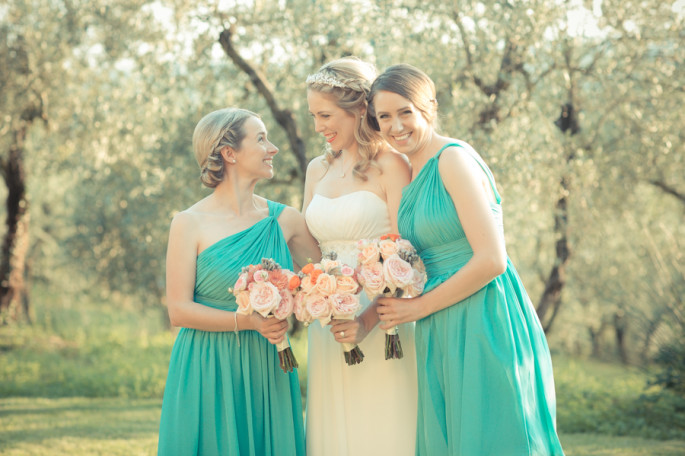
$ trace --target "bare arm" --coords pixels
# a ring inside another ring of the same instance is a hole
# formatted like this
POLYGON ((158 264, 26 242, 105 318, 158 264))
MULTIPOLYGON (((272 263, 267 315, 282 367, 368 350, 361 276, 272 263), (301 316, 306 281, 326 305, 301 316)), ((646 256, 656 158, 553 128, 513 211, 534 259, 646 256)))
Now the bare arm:
POLYGON ((461 301, 475 293, 506 270, 506 253, 503 235, 497 226, 490 208, 491 191, 484 187, 484 173, 470 156, 454 148, 448 148, 443 153, 439 162, 439 171, 445 186, 453 201, 467 238, 473 252, 473 257, 456 273, 442 284, 428 293, 413 299, 380 298, 378 311, 383 322, 381 327, 385 329, 400 323, 418 320, 461 301))
MULTIPOLYGON (((198 225, 191 214, 182 212, 175 216, 171 223, 166 260, 166 281, 167 303, 171 325, 208 331, 235 331, 235 313, 205 306, 193 301, 197 252, 199 235, 198 225)), ((281 322, 274 319, 265 319, 255 313, 251 315, 237 315, 238 329, 243 330, 251 329, 258 331, 272 343, 276 343, 283 339, 287 326, 287 322, 281 322)))
POLYGON ((317 242, 310 233, 306 225, 303 215, 295 209, 291 207, 286 207, 278 220, 284 228, 286 239, 293 258, 298 265, 304 265, 311 261, 316 262, 320 261, 321 257, 321 252, 317 242))

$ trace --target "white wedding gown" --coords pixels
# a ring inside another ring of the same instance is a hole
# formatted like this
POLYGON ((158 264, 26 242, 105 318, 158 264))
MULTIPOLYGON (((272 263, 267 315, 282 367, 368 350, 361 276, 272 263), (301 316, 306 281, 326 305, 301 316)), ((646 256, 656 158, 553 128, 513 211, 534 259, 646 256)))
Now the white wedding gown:
MULTIPOLYGON (((342 345, 335 341, 329 326, 323 327, 316 320, 308 329, 308 368, 306 419, 306 446, 308 456, 415 455, 417 396, 416 361, 414 343, 414 323, 401 325, 399 334, 404 354, 402 359, 385 360, 385 333, 376 326, 359 345, 365 356, 362 363, 350 366, 345 363, 342 345)), ((372 191, 356 191, 337 198, 331 198, 315 195, 306 211, 305 217, 309 230, 318 241, 324 254, 332 250, 338 254, 338 260, 353 267, 357 265, 357 240, 365 238, 376 238, 391 231, 386 203, 372 191)), ((363 292, 362 301, 364 308, 370 303, 363 292)))

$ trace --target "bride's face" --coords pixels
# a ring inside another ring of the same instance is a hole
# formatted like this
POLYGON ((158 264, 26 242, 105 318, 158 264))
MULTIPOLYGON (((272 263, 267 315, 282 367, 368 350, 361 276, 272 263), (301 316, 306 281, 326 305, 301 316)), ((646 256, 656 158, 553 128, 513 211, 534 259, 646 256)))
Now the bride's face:
POLYGON ((354 134, 359 122, 357 116, 349 113, 338 106, 334 97, 314 90, 309 90, 307 96, 309 111, 314 120, 315 131, 323 135, 325 139, 330 145, 333 151, 348 150, 356 151, 358 144, 354 134))

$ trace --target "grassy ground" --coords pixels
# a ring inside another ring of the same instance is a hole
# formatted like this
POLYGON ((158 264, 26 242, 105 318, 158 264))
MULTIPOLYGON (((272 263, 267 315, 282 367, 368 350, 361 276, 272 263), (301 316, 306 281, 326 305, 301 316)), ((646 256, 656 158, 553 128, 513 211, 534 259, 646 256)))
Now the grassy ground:
MULTIPOLYGON (((70 398, 48 399, 26 398, 6 398, 0 401, 0 453, 7 456, 37 456, 42 455, 61 456, 100 455, 115 456, 156 455, 157 435, 161 402, 157 399, 91 398, 70 398)), ((685 454, 685 441, 666 441, 592 434, 562 434, 561 439, 567 456, 673 456, 685 454)))
MULTIPOLYGON (((28 455, 155 455, 161 401, 173 336, 160 326, 158 315, 146 315, 92 304, 52 301, 44 295, 44 307, 36 309, 37 321, 33 326, 0 327, 0 454, 11 456, 28 455)), ((557 398, 557 422, 566 456, 607 455, 636 456, 685 455, 685 398, 654 388, 645 388, 649 373, 640 369, 554 355, 554 363, 557 398)), ((306 335, 302 334, 291 341, 300 365, 299 373, 304 397, 306 385, 306 335)))

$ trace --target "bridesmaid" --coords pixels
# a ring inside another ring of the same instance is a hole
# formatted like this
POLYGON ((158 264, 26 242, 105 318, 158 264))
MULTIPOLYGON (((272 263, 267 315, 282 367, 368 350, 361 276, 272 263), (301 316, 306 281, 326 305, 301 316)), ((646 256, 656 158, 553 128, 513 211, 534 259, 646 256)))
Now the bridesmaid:
POLYGON ((166 262, 167 304, 172 325, 181 327, 172 351, 162 407, 158 451, 158 455, 305 455, 300 388, 296 371, 286 374, 280 369, 275 344, 284 339, 288 326, 287 322, 263 318, 259 314, 237 315, 235 298, 227 291, 235 282, 243 266, 260 262, 263 257, 272 258, 284 268, 292 269, 293 264, 289 246, 299 264, 321 256, 316 243, 308 232, 299 211, 254 194, 254 187, 259 180, 274 177, 272 160, 278 149, 268 140, 265 127, 258 115, 243 109, 227 108, 210 113, 198 123, 193 136, 193 147, 201 172, 202 184, 213 189, 211 194, 175 216, 171 223, 166 262))
POLYGON ((556 408, 551 359, 545 336, 532 304, 514 267, 506 255, 500 199, 491 171, 468 143, 436 134, 437 101, 434 84, 426 74, 410 65, 400 64, 389 68, 374 81, 369 96, 370 121, 392 147, 409 158, 413 166, 412 181, 404 190, 398 213, 398 226, 401 235, 413 243, 426 265, 428 279, 423 296, 411 299, 380 298, 377 309, 384 328, 416 320, 416 348, 419 396, 416 455, 502 456, 563 455, 555 424, 556 408))

